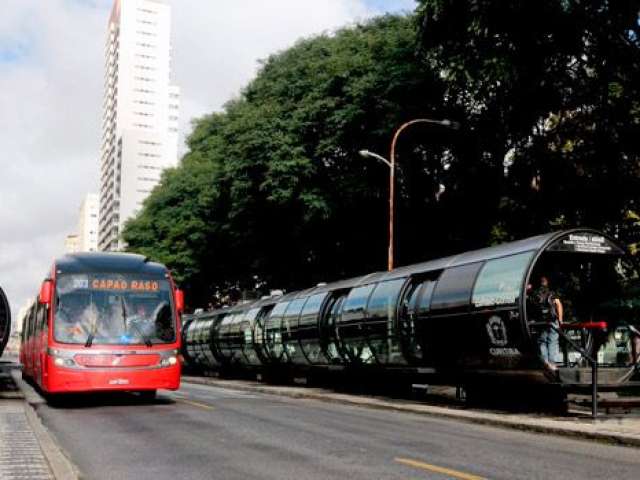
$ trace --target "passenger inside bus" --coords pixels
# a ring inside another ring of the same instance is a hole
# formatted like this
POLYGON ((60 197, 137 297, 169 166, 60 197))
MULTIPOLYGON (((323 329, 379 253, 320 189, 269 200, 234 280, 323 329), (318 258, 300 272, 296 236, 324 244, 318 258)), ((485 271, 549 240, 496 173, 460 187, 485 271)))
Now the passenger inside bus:
POLYGON ((95 308, 91 309, 92 305, 88 296, 78 295, 66 296, 62 302, 59 296, 57 302, 57 310, 56 321, 54 327, 55 338, 62 343, 78 343, 85 340, 90 330, 90 327, 86 320, 96 316, 95 308))

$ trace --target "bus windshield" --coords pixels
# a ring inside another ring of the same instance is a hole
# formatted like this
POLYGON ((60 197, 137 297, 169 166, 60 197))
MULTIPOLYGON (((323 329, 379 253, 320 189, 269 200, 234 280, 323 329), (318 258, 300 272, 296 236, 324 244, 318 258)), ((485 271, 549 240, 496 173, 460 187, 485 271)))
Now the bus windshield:
POLYGON ((90 273, 92 274, 64 274, 57 277, 54 322, 54 337, 57 342, 69 344, 82 344, 88 347, 96 344, 121 345, 147 344, 147 345, 172 343, 176 341, 176 324, 172 306, 171 287, 168 280, 134 275, 90 273))

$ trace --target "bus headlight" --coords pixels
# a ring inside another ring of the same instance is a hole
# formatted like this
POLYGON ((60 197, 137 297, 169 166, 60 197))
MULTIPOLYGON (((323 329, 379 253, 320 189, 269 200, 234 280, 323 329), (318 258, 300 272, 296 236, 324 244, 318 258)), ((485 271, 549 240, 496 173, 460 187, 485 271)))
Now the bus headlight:
POLYGON ((55 366, 62 367, 77 367, 76 363, 73 358, 73 352, 69 352, 64 350, 54 349, 49 348, 46 353, 53 358, 53 362, 55 366))
POLYGON ((163 367, 167 367, 176 365, 178 361, 176 356, 172 356, 171 356, 161 359, 160 366, 163 367))
POLYGON ((55 357, 54 359, 54 363, 56 366, 63 367, 71 367, 75 366, 75 361, 69 358, 55 357))

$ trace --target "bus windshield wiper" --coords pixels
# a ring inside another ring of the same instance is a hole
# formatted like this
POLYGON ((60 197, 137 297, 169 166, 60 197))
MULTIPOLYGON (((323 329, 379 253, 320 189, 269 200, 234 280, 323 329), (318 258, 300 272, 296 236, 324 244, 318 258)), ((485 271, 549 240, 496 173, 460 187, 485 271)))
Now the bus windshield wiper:
MULTIPOLYGON (((144 342, 147 347, 152 347, 152 342, 150 338, 139 328, 137 324, 131 322, 130 326, 133 327, 140 336, 144 342)), ((123 296, 120 297, 121 303, 121 309, 123 321, 125 326, 125 331, 127 326, 127 318, 126 307, 123 296)))
POLYGON ((85 348, 89 348, 91 347, 97 331, 98 318, 96 317, 95 316, 91 331, 88 336, 85 344, 85 348))

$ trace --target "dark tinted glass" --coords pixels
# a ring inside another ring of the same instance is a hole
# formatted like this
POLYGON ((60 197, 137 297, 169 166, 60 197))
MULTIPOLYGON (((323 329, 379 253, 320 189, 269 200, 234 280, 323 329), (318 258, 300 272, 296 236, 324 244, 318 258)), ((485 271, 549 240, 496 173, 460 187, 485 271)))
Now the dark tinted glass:
POLYGON ((282 334, 282 317, 289 304, 288 300, 283 302, 276 304, 265 322, 265 338, 270 356, 276 360, 280 360, 284 354, 284 350, 282 334))
POLYGON ((317 325, 318 315, 323 302, 327 295, 327 293, 321 293, 309 297, 303 308, 299 322, 300 327, 314 327, 317 325))
POLYGON ((528 252, 488 261, 485 265, 480 274, 476 283, 473 296, 473 302, 476 307, 482 307, 486 306, 515 304, 519 296, 526 271, 534 252, 528 252))
POLYGON ((298 327, 298 318, 307 299, 308 298, 298 298, 300 299, 293 300, 288 306, 284 315, 282 327, 288 334, 292 334, 292 330, 296 330, 298 327))
POLYGON ((375 284, 364 286, 353 289, 349 294, 342 308, 342 314, 339 321, 343 323, 352 321, 364 318, 364 312, 370 294, 375 286, 375 284))
POLYGON ((436 285, 431 306, 431 310, 455 309, 470 305, 471 294, 474 282, 477 274, 483 263, 479 262, 477 263, 455 267, 445 270, 440 277, 436 285))
POLYGON ((254 365, 260 363, 254 344, 253 334, 257 316, 260 311, 260 308, 253 308, 247 312, 243 319, 241 326, 241 333, 244 339, 244 354, 249 364, 254 365))
POLYGON ((404 278, 380 283, 376 287, 369 300, 367 307, 367 313, 369 318, 394 318, 397 300, 401 289, 405 282, 404 278))
POLYGON ((425 280, 422 282, 415 283, 409 287, 406 294, 405 294, 402 307, 407 315, 416 315, 423 314, 429 311, 434 290, 436 283, 434 280, 425 280))

